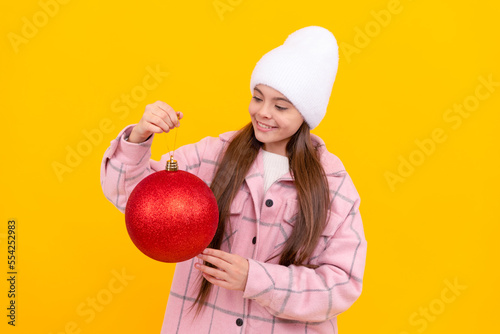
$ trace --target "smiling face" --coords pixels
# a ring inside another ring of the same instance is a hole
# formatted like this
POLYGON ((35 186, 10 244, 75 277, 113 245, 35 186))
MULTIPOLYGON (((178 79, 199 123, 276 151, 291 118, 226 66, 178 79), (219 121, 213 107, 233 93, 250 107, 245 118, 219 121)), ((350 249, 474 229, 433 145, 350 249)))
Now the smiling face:
POLYGON ((256 138, 264 144, 263 149, 270 152, 286 156, 286 145, 291 137, 300 127, 304 121, 303 117, 288 99, 278 91, 266 85, 259 84, 254 89, 254 94, 249 106, 249 110, 256 138))

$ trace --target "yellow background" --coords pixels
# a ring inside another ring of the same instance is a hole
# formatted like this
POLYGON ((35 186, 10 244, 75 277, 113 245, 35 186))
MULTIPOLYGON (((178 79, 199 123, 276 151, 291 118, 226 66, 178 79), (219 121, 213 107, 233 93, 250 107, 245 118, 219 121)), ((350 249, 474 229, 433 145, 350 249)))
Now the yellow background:
MULTIPOLYGON (((1 3, 0 103, 2 148, 0 169, 1 311, 1 333, 159 333, 174 266, 150 260, 137 250, 127 236, 123 216, 103 195, 98 178, 103 151, 122 128, 139 120, 146 105, 160 99, 186 114, 178 131, 177 146, 241 127, 248 121, 247 106, 250 100, 249 79, 255 63, 266 52, 282 43, 289 33, 308 25, 321 25, 333 31, 341 47, 339 69, 326 117, 313 132, 325 139, 328 149, 340 158, 353 179, 362 199, 360 208, 369 244, 363 294, 350 310, 339 316, 339 333, 485 333, 497 328, 499 229, 499 116, 500 98, 499 5, 493 1, 266 1, 262 0, 180 1, 68 1, 55 7, 52 0, 1 3), (7 220, 17 218, 17 326, 7 326, 7 220), (154 90, 143 88, 148 68, 167 72, 154 90), (448 109, 466 102, 470 111, 460 117, 448 109), (68 165, 68 150, 78 150, 86 154, 68 165), (133 93, 137 101, 127 107, 120 98, 133 93), (489 89, 480 82, 489 78, 497 84, 489 89), (399 166, 410 159, 414 163, 409 171, 399 166), (58 177, 53 165, 68 167, 58 177), (392 185, 386 177, 400 174, 392 185), (126 273, 123 282, 116 279, 117 273, 126 273), (227 5, 219 14, 214 5, 227 5), (427 154, 417 143, 427 143, 427 154), (92 144, 85 134, 94 133, 92 144)), ((157 136, 152 150, 155 160, 173 144, 173 134, 157 136)))

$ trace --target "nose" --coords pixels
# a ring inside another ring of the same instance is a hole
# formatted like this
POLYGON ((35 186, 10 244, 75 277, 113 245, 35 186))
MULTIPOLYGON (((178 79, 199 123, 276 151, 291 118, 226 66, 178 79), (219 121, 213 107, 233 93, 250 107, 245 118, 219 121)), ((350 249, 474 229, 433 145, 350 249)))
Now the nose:
POLYGON ((271 107, 266 104, 262 104, 257 113, 261 118, 265 118, 268 119, 272 117, 271 108, 271 107))

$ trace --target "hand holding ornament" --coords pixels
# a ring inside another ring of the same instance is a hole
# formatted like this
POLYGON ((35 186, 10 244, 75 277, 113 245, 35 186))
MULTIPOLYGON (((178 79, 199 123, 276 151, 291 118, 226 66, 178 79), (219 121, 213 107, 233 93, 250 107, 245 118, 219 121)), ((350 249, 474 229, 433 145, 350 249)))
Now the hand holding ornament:
POLYGON ((216 268, 204 265, 196 262, 194 267, 202 272, 203 277, 213 284, 230 290, 237 290, 244 291, 248 277, 249 265, 248 260, 238 255, 229 253, 219 250, 208 248, 198 255, 199 258, 214 265, 216 268))
POLYGON ((180 126, 180 122, 179 120, 183 118, 182 112, 177 112, 170 106, 166 103, 161 101, 156 101, 155 103, 147 105, 144 113, 140 121, 133 129, 128 139, 129 142, 136 143, 140 143, 146 140, 154 133, 166 133, 175 128, 180 126))

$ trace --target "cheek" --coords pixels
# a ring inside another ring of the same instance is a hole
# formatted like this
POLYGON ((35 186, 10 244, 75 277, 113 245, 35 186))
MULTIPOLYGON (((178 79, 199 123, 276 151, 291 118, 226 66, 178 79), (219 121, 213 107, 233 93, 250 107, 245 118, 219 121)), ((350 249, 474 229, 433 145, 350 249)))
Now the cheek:
POLYGON ((299 129, 302 124, 302 121, 298 119, 294 118, 290 118, 283 121, 284 123, 285 121, 287 130, 288 131, 293 134, 294 133, 299 129))
POLYGON ((295 130, 298 130, 300 128, 304 121, 303 117, 299 114, 300 115, 296 115, 291 121, 295 130))
POLYGON ((254 103, 250 103, 249 106, 249 108, 248 109, 251 116, 255 115, 255 114, 257 111, 257 109, 254 103))
POLYGON ((290 117, 280 115, 279 117, 275 117, 275 120, 279 127, 281 128, 285 128, 291 130, 295 125, 293 121, 290 117))

